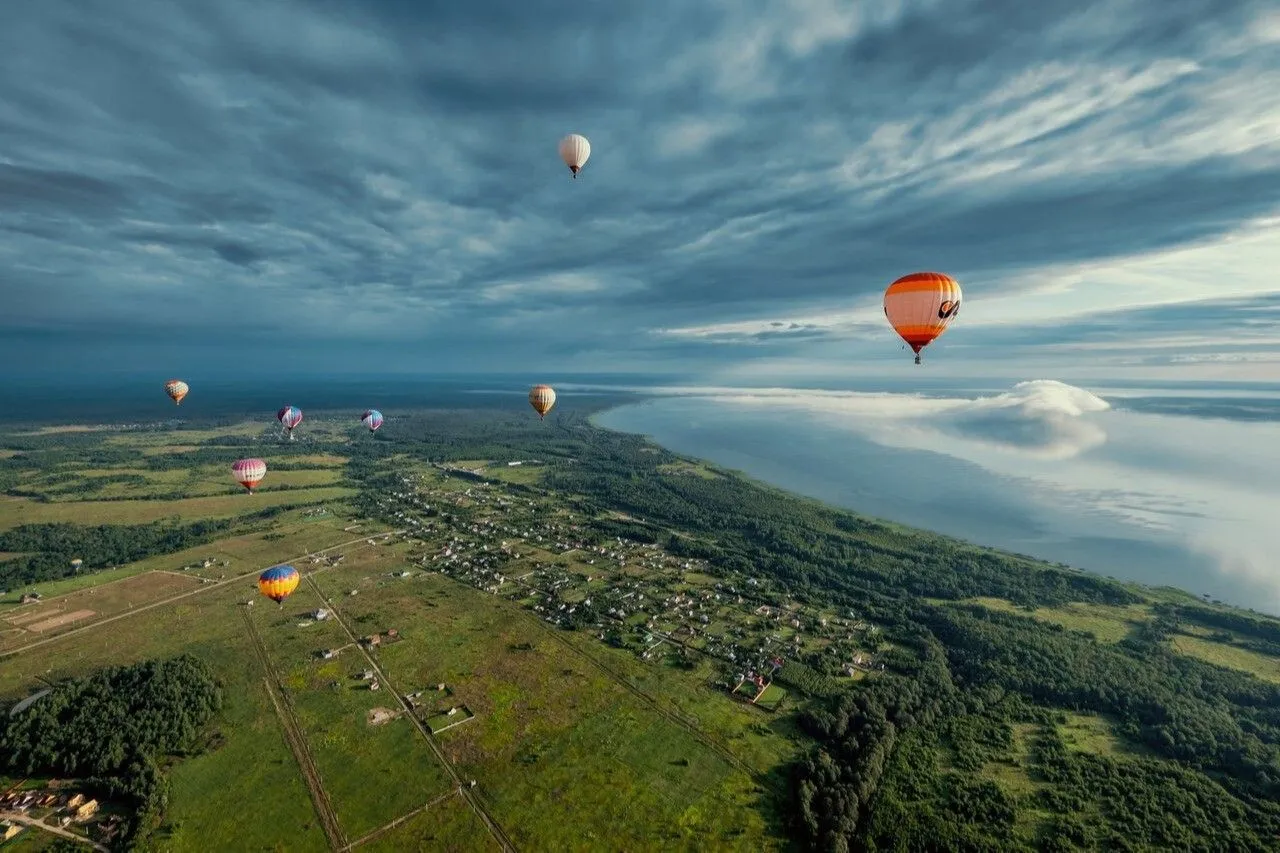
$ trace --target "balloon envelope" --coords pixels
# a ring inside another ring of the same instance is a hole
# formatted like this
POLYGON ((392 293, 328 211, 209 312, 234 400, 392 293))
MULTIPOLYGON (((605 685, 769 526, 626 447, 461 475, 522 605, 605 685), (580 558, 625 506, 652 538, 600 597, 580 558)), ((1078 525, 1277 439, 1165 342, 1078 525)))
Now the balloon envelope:
POLYGON ((296 569, 290 565, 281 565, 264 570, 258 580, 260 592, 278 603, 280 603, 296 589, 300 581, 300 576, 296 569))
POLYGON ((277 419, 286 429, 291 430, 303 421, 303 414, 301 410, 295 406, 288 405, 281 408, 277 413, 277 419))
POLYGON ((240 460, 233 464, 232 471, 234 478, 250 492, 264 477, 268 466, 260 459, 250 458, 240 460))
POLYGON ((377 410, 365 410, 361 417, 361 422, 372 431, 376 431, 383 423, 384 419, 382 414, 377 410))
POLYGON ((963 297, 960 286, 951 276, 934 272, 918 272, 899 278, 888 286, 884 298, 884 310, 886 317, 895 330, 917 355, 917 363, 922 349, 942 334, 957 314, 963 297))
POLYGON ((182 400, 189 392, 189 387, 187 383, 181 380, 175 379, 170 379, 165 384, 165 392, 176 404, 180 404, 182 400))
POLYGON ((533 386, 529 394, 529 401, 531 405, 538 413, 542 418, 554 406, 556 399, 556 393, 550 386, 543 384, 533 386))
POLYGON ((562 159, 569 168, 575 177, 590 157, 591 151, 590 143, 584 136, 577 134, 569 134, 559 142, 559 152, 562 159))

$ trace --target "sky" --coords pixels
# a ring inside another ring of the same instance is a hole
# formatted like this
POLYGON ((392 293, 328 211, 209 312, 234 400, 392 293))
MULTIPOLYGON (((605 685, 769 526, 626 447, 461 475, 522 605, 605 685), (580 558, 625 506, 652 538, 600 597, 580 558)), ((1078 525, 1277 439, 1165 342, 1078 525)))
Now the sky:
POLYGON ((1280 381, 1280 11, 1271 0, 868 0, 789 0, 616 3, 281 0, 42 0, 8 8, 0 35, 0 362, 15 375, 95 375, 118 370, 192 376, 278 371, 351 372, 621 371, 691 373, 719 383, 839 376, 986 375, 1078 381, 1105 377, 1280 381), (883 322, 880 295, 893 278, 924 269, 950 272, 964 287, 966 308, 917 369, 883 322), (573 131, 591 139, 592 158, 575 181, 557 155, 558 139, 573 131))

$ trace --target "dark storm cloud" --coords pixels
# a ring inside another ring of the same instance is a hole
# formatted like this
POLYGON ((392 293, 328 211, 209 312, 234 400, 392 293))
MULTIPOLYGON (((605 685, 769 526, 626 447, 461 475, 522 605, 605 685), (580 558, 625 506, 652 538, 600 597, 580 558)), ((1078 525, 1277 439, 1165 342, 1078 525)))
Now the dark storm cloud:
MULTIPOLYGON (((1107 0, 1093 4, 999 0, 842 4, 816 1, 596 4, 508 0, 474 3, 133 0, 129 3, 43 1, 9 11, 0 41, 0 326, 12 343, 28 330, 127 335, 134 342, 214 334, 248 347, 277 331, 337 342, 388 341, 453 360, 710 359, 729 357, 702 344, 651 334, 651 330, 774 317, 860 299, 904 271, 934 266, 1019 289, 1019 268, 1123 257, 1217 238, 1280 208, 1280 157, 1266 124, 1280 114, 1280 74, 1263 2, 1107 0), (573 182, 555 152, 566 131, 589 136, 593 158, 573 182)), ((793 352, 836 333, 824 326, 782 321, 739 336, 743 345, 793 352)), ((1207 319, 1188 314, 1173 321, 1193 328, 1207 319)))
POLYGON ((33 212, 52 212, 76 215, 84 215, 118 210, 125 199, 125 193, 118 185, 86 175, 66 171, 31 168, 0 163, 0 209, 33 212))

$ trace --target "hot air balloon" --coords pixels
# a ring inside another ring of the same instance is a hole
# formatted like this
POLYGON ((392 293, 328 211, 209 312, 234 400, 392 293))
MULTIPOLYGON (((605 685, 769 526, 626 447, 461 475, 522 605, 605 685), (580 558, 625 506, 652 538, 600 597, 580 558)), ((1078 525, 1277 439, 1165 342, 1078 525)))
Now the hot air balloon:
POLYGON ((583 136, 578 134, 569 134, 559 142, 559 154, 572 173, 575 180, 578 173, 590 158, 591 148, 589 141, 583 136))
POLYGON ((265 462, 260 459, 252 458, 238 460, 232 467, 232 473, 236 480, 252 494, 253 490, 264 477, 267 470, 265 462))
POLYGON ((540 419, 545 417, 545 414, 554 406, 556 399, 556 393, 550 386, 543 384, 533 386, 529 393, 529 401, 532 407, 538 412, 540 419))
POLYGON ((277 412, 277 418, 284 427, 290 439, 293 440, 293 429, 299 425, 303 419, 303 412, 295 406, 287 405, 277 412))
POLYGON ((921 364, 920 351, 943 333, 960 308, 962 297, 960 285, 950 276, 934 272, 917 272, 899 278, 887 288, 884 298, 884 313, 895 330, 915 353, 915 364, 921 364))
POLYGON ((291 565, 280 565, 268 569, 261 573, 258 582, 261 593, 282 606, 283 602, 297 587, 300 581, 300 576, 297 570, 291 565))
POLYGON ((171 379, 166 382, 164 387, 167 395, 174 400, 175 405, 179 405, 189 392, 189 387, 187 383, 178 379, 171 379))
POLYGON ((83 564, 83 560, 79 558, 74 558, 76 559, 71 560, 71 566, 74 571, 78 572, 83 564))
POLYGON ((361 417, 361 421, 371 432, 375 432, 383 423, 384 419, 382 414, 379 411, 370 409, 365 411, 361 417))

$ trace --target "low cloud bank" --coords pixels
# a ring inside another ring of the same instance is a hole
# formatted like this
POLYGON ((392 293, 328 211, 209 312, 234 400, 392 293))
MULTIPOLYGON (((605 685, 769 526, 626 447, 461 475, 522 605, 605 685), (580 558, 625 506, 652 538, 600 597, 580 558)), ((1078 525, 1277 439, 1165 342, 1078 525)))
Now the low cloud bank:
MULTIPOLYGON (((685 396, 712 399, 735 406, 797 410, 840 422, 875 439, 924 449, 956 439, 1050 459, 1067 459, 1106 442, 1107 434, 1089 416, 1112 408, 1105 400, 1086 390, 1053 380, 1033 380, 1019 383, 1006 392, 991 396, 973 398, 931 397, 913 394, 870 393, 813 389, 674 386, 626 389, 661 396, 685 396)), ((586 391, 590 386, 565 386, 586 391)))

